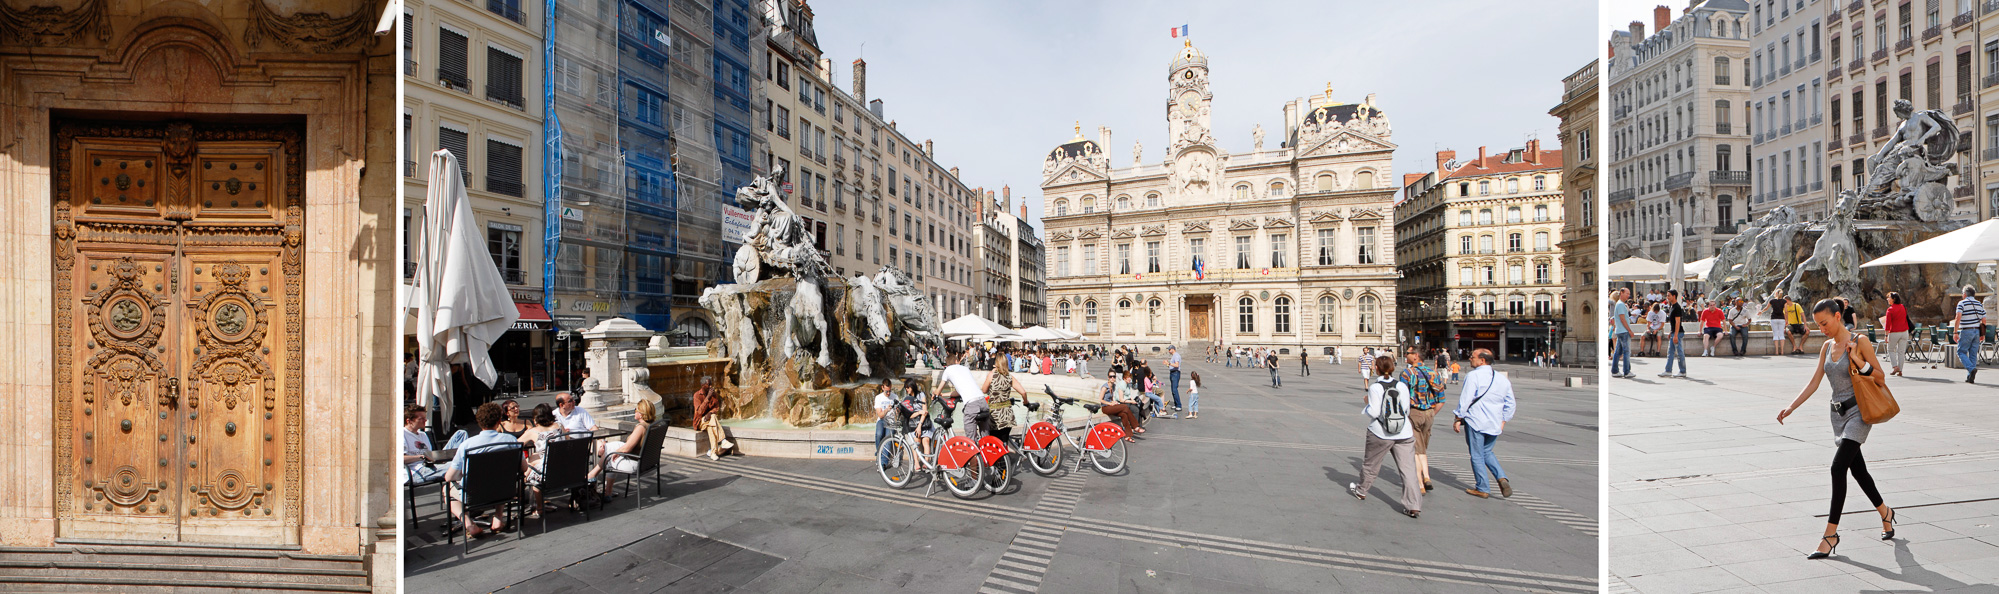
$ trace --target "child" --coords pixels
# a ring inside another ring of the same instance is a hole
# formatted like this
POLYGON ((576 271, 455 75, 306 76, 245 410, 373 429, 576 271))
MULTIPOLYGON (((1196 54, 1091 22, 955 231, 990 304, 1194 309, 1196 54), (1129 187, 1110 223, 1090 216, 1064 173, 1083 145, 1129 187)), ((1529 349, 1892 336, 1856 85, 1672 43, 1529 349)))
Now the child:
POLYGON ((1449 370, 1450 370, 1451 377, 1450 381, 1453 383, 1457 383, 1460 378, 1460 366, 1458 362, 1453 361, 1450 366, 1449 370))
POLYGON ((1199 372, 1192 372, 1190 376, 1188 409, 1187 419, 1196 419, 1198 408, 1198 392, 1201 382, 1199 372))

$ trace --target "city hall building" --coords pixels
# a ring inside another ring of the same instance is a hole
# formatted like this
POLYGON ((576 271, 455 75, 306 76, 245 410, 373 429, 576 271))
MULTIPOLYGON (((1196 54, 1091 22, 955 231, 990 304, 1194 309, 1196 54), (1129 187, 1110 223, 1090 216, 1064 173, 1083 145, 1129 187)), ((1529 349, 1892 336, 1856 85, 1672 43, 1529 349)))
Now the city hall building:
POLYGON ((1166 123, 1171 144, 1149 163, 1136 145, 1127 167, 1113 167, 1110 130, 1101 127, 1096 142, 1077 136, 1047 154, 1041 185, 1047 234, 1047 318, 1056 326, 1083 333, 1085 342, 1135 344, 1143 351, 1223 345, 1271 346, 1288 355, 1305 349, 1316 354, 1341 345, 1350 356, 1360 347, 1397 344, 1393 215, 1392 133, 1388 118, 1370 95, 1361 103, 1336 102, 1331 91, 1285 103, 1274 146, 1266 150, 1262 126, 1249 131, 1251 150, 1238 153, 1223 149, 1209 123, 1212 103, 1207 56, 1188 43, 1173 57, 1167 72, 1166 123))
POLYGON ((374 34, 383 12, 379 2, 224 0, 202 3, 77 1, 56 3, 0 3, 0 115, 8 135, 0 148, 0 326, 0 408, 13 412, 0 421, 0 543, 10 560, 33 562, 34 572, 0 572, 0 591, 89 583, 106 591, 213 586, 217 580, 250 590, 312 581, 321 587, 395 589, 396 380, 393 289, 396 285, 395 49, 392 36, 374 34), (258 565, 257 572, 217 574, 215 566, 258 565))

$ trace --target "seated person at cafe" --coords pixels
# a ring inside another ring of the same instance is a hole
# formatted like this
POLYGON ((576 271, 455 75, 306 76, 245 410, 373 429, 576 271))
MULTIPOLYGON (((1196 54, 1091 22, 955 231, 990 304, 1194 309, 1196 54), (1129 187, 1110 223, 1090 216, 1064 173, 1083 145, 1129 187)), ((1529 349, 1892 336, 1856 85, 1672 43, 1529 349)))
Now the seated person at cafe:
POLYGON ((441 471, 431 466, 426 460, 425 455, 433 449, 430 438, 424 431, 428 420, 428 413, 424 406, 412 405, 406 409, 402 434, 403 448, 402 460, 406 466, 405 479, 412 482, 424 482, 438 475, 441 471))
POLYGON ((542 509, 539 485, 546 470, 546 457, 547 441, 552 437, 563 433, 563 429, 556 422, 553 407, 545 403, 536 406, 531 413, 532 425, 517 438, 527 448, 526 457, 529 466, 525 479, 535 503, 530 512, 531 517, 537 515, 542 509))
POLYGON ((575 394, 558 395, 556 402, 557 404, 556 418, 566 431, 578 433, 587 433, 594 432, 598 427, 597 423, 587 410, 581 409, 577 406, 579 399, 575 394))
MULTIPOLYGON (((593 482, 605 469, 607 465, 618 472, 630 474, 636 471, 638 464, 637 454, 649 430, 664 430, 654 427, 657 417, 654 404, 649 400, 640 400, 635 407, 635 417, 640 422, 631 433, 620 440, 608 440, 604 445, 604 452, 597 464, 587 475, 593 482), (618 456, 613 454, 630 454, 625 456, 618 456)), ((604 495, 609 498, 615 490, 615 478, 606 481, 604 495)))
POLYGON ((445 475, 446 480, 454 483, 459 496, 451 500, 451 514, 463 523, 468 537, 477 538, 486 536, 505 528, 503 515, 495 515, 489 531, 480 527, 462 508, 462 482, 466 477, 468 463, 467 454, 495 444, 504 444, 514 441, 515 437, 497 430, 505 416, 504 409, 497 403, 488 402, 480 405, 474 410, 474 417, 482 432, 468 438, 459 444, 456 455, 445 475))

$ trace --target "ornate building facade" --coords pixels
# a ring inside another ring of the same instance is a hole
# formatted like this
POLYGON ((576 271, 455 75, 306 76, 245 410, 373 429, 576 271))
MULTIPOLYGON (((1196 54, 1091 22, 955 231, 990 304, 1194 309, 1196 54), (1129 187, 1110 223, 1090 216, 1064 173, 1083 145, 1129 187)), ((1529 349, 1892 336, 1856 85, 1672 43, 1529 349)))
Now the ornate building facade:
POLYGON ((1593 61, 1565 78, 1563 101, 1550 110, 1550 114, 1560 119, 1559 140, 1565 148, 1562 174, 1566 223, 1563 227, 1559 247, 1569 300, 1559 354, 1564 362, 1588 365, 1596 364, 1601 303, 1598 299, 1599 232, 1598 215, 1601 211, 1597 194, 1598 101, 1599 61, 1593 61))
POLYGON ((1266 150, 1261 125, 1252 131, 1253 150, 1237 155, 1221 148, 1210 127, 1211 92, 1207 57, 1189 43, 1176 54, 1168 69, 1167 124, 1171 142, 1161 159, 1145 163, 1141 147, 1134 147, 1131 167, 1115 168, 1108 153, 1110 130, 1101 128, 1098 142, 1084 139, 1081 132, 1046 156, 1042 185, 1047 244, 1047 314, 1056 326, 1083 333, 1085 341, 1139 345, 1144 350, 1164 350, 1164 346, 1251 345, 1322 352, 1334 346, 1379 346, 1397 343, 1393 208, 1391 160, 1395 147, 1389 120, 1370 94, 1363 103, 1339 103, 1328 92, 1286 103, 1277 147, 1266 150))

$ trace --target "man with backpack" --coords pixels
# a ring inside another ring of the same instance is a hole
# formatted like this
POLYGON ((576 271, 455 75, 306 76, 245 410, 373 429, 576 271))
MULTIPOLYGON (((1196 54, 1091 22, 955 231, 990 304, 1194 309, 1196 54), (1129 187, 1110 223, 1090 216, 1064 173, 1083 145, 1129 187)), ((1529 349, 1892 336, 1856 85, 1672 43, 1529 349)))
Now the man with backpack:
POLYGON ((1379 472, 1384 455, 1393 454, 1401 477, 1403 513, 1413 519, 1420 515, 1423 492, 1414 449, 1414 430, 1408 418, 1412 393, 1411 386, 1394 378, 1395 362, 1385 354, 1374 359, 1374 373, 1379 379, 1369 385, 1367 402, 1363 411, 1369 418, 1360 483, 1350 483, 1348 493, 1357 499, 1364 500, 1379 472))
POLYGON ((1445 401, 1444 384, 1440 372, 1424 364, 1419 352, 1412 348, 1405 352, 1408 364, 1396 376, 1396 380, 1410 386, 1410 409, 1409 416, 1414 434, 1414 455, 1424 493, 1433 490, 1427 463, 1427 447, 1430 440, 1433 420, 1445 401))

